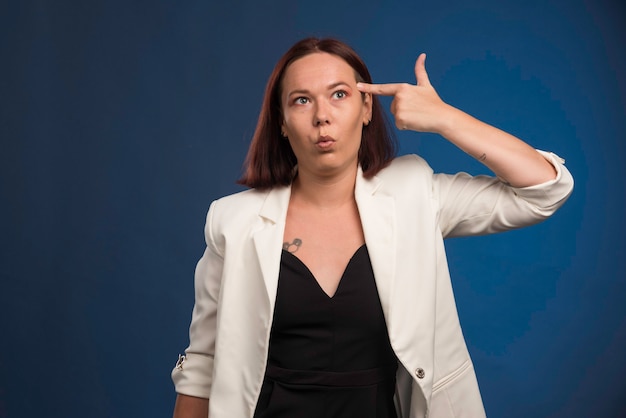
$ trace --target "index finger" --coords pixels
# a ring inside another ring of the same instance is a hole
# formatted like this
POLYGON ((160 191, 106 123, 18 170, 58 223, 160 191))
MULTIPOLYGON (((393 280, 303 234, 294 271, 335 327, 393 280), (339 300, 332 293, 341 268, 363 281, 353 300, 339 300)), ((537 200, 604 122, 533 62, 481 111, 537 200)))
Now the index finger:
POLYGON ((373 84, 362 82, 357 82, 357 89, 364 93, 368 93, 378 95, 388 96, 392 96, 396 94, 399 88, 400 84, 396 83, 380 84, 373 84))

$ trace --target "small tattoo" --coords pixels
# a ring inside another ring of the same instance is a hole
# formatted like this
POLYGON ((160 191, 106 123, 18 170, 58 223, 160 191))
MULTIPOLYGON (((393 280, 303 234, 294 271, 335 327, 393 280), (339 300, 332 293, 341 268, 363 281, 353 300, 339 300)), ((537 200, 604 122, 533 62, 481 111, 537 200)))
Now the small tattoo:
POLYGON ((288 242, 284 242, 282 248, 287 251, 293 254, 297 252, 300 247, 302 243, 302 239, 296 238, 290 243, 288 242))
POLYGON ((487 157, 486 154, 487 153, 484 153, 477 159, 482 162, 483 161, 485 161, 487 157))

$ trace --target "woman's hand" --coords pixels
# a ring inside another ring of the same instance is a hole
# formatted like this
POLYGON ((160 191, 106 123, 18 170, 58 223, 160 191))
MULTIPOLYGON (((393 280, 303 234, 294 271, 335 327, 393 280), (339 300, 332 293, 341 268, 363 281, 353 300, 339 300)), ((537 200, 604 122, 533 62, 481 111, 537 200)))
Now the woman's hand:
POLYGON ((499 177, 514 187, 525 187, 539 184, 554 179, 556 175, 555 168, 540 154, 526 143, 512 135, 474 118, 468 114, 442 101, 430 83, 425 67, 426 54, 420 54, 415 65, 416 85, 403 83, 397 84, 378 84, 358 83, 357 87, 361 92, 379 95, 393 96, 391 111, 398 129, 437 133, 490 168, 499 177))
POLYGON ((416 60, 415 67, 416 85, 405 83, 378 84, 358 83, 357 87, 361 92, 393 97, 390 110, 395 119, 395 123, 398 129, 425 132, 442 133, 447 116, 452 109, 445 103, 441 99, 430 83, 425 67, 426 54, 422 53, 416 60))

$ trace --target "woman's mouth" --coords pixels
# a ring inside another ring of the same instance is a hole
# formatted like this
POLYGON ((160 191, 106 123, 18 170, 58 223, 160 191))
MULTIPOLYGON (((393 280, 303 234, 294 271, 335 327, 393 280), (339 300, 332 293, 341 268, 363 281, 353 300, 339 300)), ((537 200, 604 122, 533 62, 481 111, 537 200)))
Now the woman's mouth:
POLYGON ((332 147, 335 142, 334 138, 327 136, 323 136, 325 137, 321 137, 316 141, 315 145, 319 148, 325 150, 330 149, 328 148, 332 147))

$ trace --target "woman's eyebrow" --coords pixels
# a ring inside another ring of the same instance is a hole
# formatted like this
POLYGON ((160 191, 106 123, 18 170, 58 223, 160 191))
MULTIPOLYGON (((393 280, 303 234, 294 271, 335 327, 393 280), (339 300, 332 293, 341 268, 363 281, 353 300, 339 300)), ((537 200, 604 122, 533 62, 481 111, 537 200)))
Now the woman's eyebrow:
MULTIPOLYGON (((327 86, 327 90, 331 90, 343 85, 348 86, 349 86, 349 83, 342 81, 338 81, 332 83, 327 86)), ((293 90, 288 93, 288 97, 294 94, 310 94, 310 91, 307 89, 295 89, 297 90, 293 90)))
POLYGON ((340 82, 336 82, 329 85, 328 88, 329 90, 333 89, 342 85, 349 86, 349 84, 348 83, 343 81, 338 81, 340 82))

